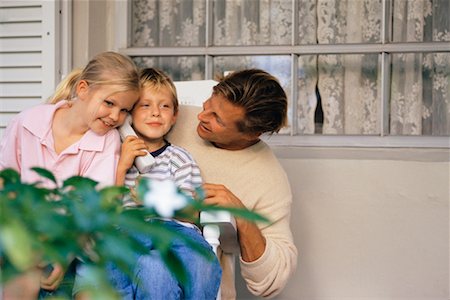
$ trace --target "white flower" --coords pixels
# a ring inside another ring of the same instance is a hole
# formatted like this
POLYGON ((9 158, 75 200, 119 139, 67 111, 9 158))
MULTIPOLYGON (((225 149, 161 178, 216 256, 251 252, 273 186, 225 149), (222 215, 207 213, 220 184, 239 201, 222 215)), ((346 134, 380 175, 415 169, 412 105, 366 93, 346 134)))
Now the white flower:
POLYGON ((169 218, 173 217, 175 211, 185 207, 187 204, 187 199, 182 194, 178 193, 177 187, 173 181, 169 180, 165 180, 161 181, 154 180, 152 181, 147 181, 148 186, 148 190, 144 196, 144 205, 151 208, 154 208, 158 215, 162 217, 169 218))

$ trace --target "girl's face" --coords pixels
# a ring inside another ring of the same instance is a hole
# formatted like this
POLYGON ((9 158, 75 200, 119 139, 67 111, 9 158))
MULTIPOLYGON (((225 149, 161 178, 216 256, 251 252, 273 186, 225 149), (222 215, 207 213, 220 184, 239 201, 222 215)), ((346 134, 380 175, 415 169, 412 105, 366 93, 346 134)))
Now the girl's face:
POLYGON ((115 128, 123 124, 127 115, 127 113, 131 111, 139 96, 138 91, 131 91, 119 92, 115 91, 114 86, 103 85, 105 86, 92 87, 78 94, 79 99, 85 102, 87 105, 85 117, 85 122, 91 130, 100 135, 103 135, 111 129, 115 128))
POLYGON ((171 92, 168 88, 163 86, 157 90, 152 87, 146 87, 141 90, 140 98, 132 112, 133 122, 133 126, 138 135, 147 142, 158 142, 164 137, 175 123, 176 121, 176 115, 174 109, 173 96, 171 92))

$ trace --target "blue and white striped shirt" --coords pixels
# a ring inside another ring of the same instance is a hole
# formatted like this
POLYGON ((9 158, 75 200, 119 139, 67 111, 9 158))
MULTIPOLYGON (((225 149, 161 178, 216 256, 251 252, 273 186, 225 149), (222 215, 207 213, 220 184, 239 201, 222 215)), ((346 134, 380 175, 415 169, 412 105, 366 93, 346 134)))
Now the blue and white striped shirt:
MULTIPOLYGON (((155 159, 155 163, 149 172, 142 174, 141 175, 135 166, 129 169, 125 177, 125 185, 133 189, 139 176, 145 177, 154 180, 173 180, 178 187, 190 197, 196 189, 202 185, 202 179, 199 167, 190 153, 186 150, 184 148, 167 143, 165 146, 151 153, 155 159)), ((124 201, 124 205, 128 207, 137 205, 137 203, 129 197, 125 197, 124 201)))

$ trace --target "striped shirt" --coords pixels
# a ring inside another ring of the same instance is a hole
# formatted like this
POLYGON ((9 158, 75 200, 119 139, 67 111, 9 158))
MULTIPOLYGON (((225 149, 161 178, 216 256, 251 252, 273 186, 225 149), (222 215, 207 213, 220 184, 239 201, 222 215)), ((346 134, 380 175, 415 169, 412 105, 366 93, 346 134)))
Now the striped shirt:
MULTIPOLYGON (((136 186, 136 181, 140 176, 155 180, 173 180, 178 188, 179 188, 189 196, 191 197, 196 188, 200 187, 202 183, 202 179, 199 167, 189 152, 183 148, 171 144, 167 142, 165 146, 151 153, 155 160, 154 164, 150 171, 146 173, 140 174, 136 167, 134 166, 128 170, 125 179, 125 185, 132 189, 136 186)), ((138 205, 135 201, 129 197, 125 197, 124 204, 127 207, 138 205)))

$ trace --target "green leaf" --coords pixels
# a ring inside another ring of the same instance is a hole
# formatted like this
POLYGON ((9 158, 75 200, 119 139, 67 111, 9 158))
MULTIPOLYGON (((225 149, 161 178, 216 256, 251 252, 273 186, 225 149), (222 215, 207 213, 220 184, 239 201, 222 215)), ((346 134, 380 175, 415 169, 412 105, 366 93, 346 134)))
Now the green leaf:
POLYGON ((33 266, 34 260, 35 255, 34 255, 31 242, 32 238, 27 230, 25 226, 16 220, 11 220, 8 224, 4 224, 0 229, 0 241, 3 249, 13 265, 20 271, 24 271, 33 266))
POLYGON ((20 182, 20 175, 16 170, 9 168, 1 170, 0 173, 0 178, 2 178, 4 182, 3 184, 6 186, 6 185, 20 182))
POLYGON ((63 182, 63 187, 73 186, 74 187, 80 189, 90 189, 95 188, 95 187, 98 183, 98 182, 89 178, 80 176, 74 176, 67 179, 63 182))
POLYGON ((57 183, 56 179, 53 174, 49 171, 43 168, 37 167, 30 168, 41 176, 50 180, 56 184, 57 183))

